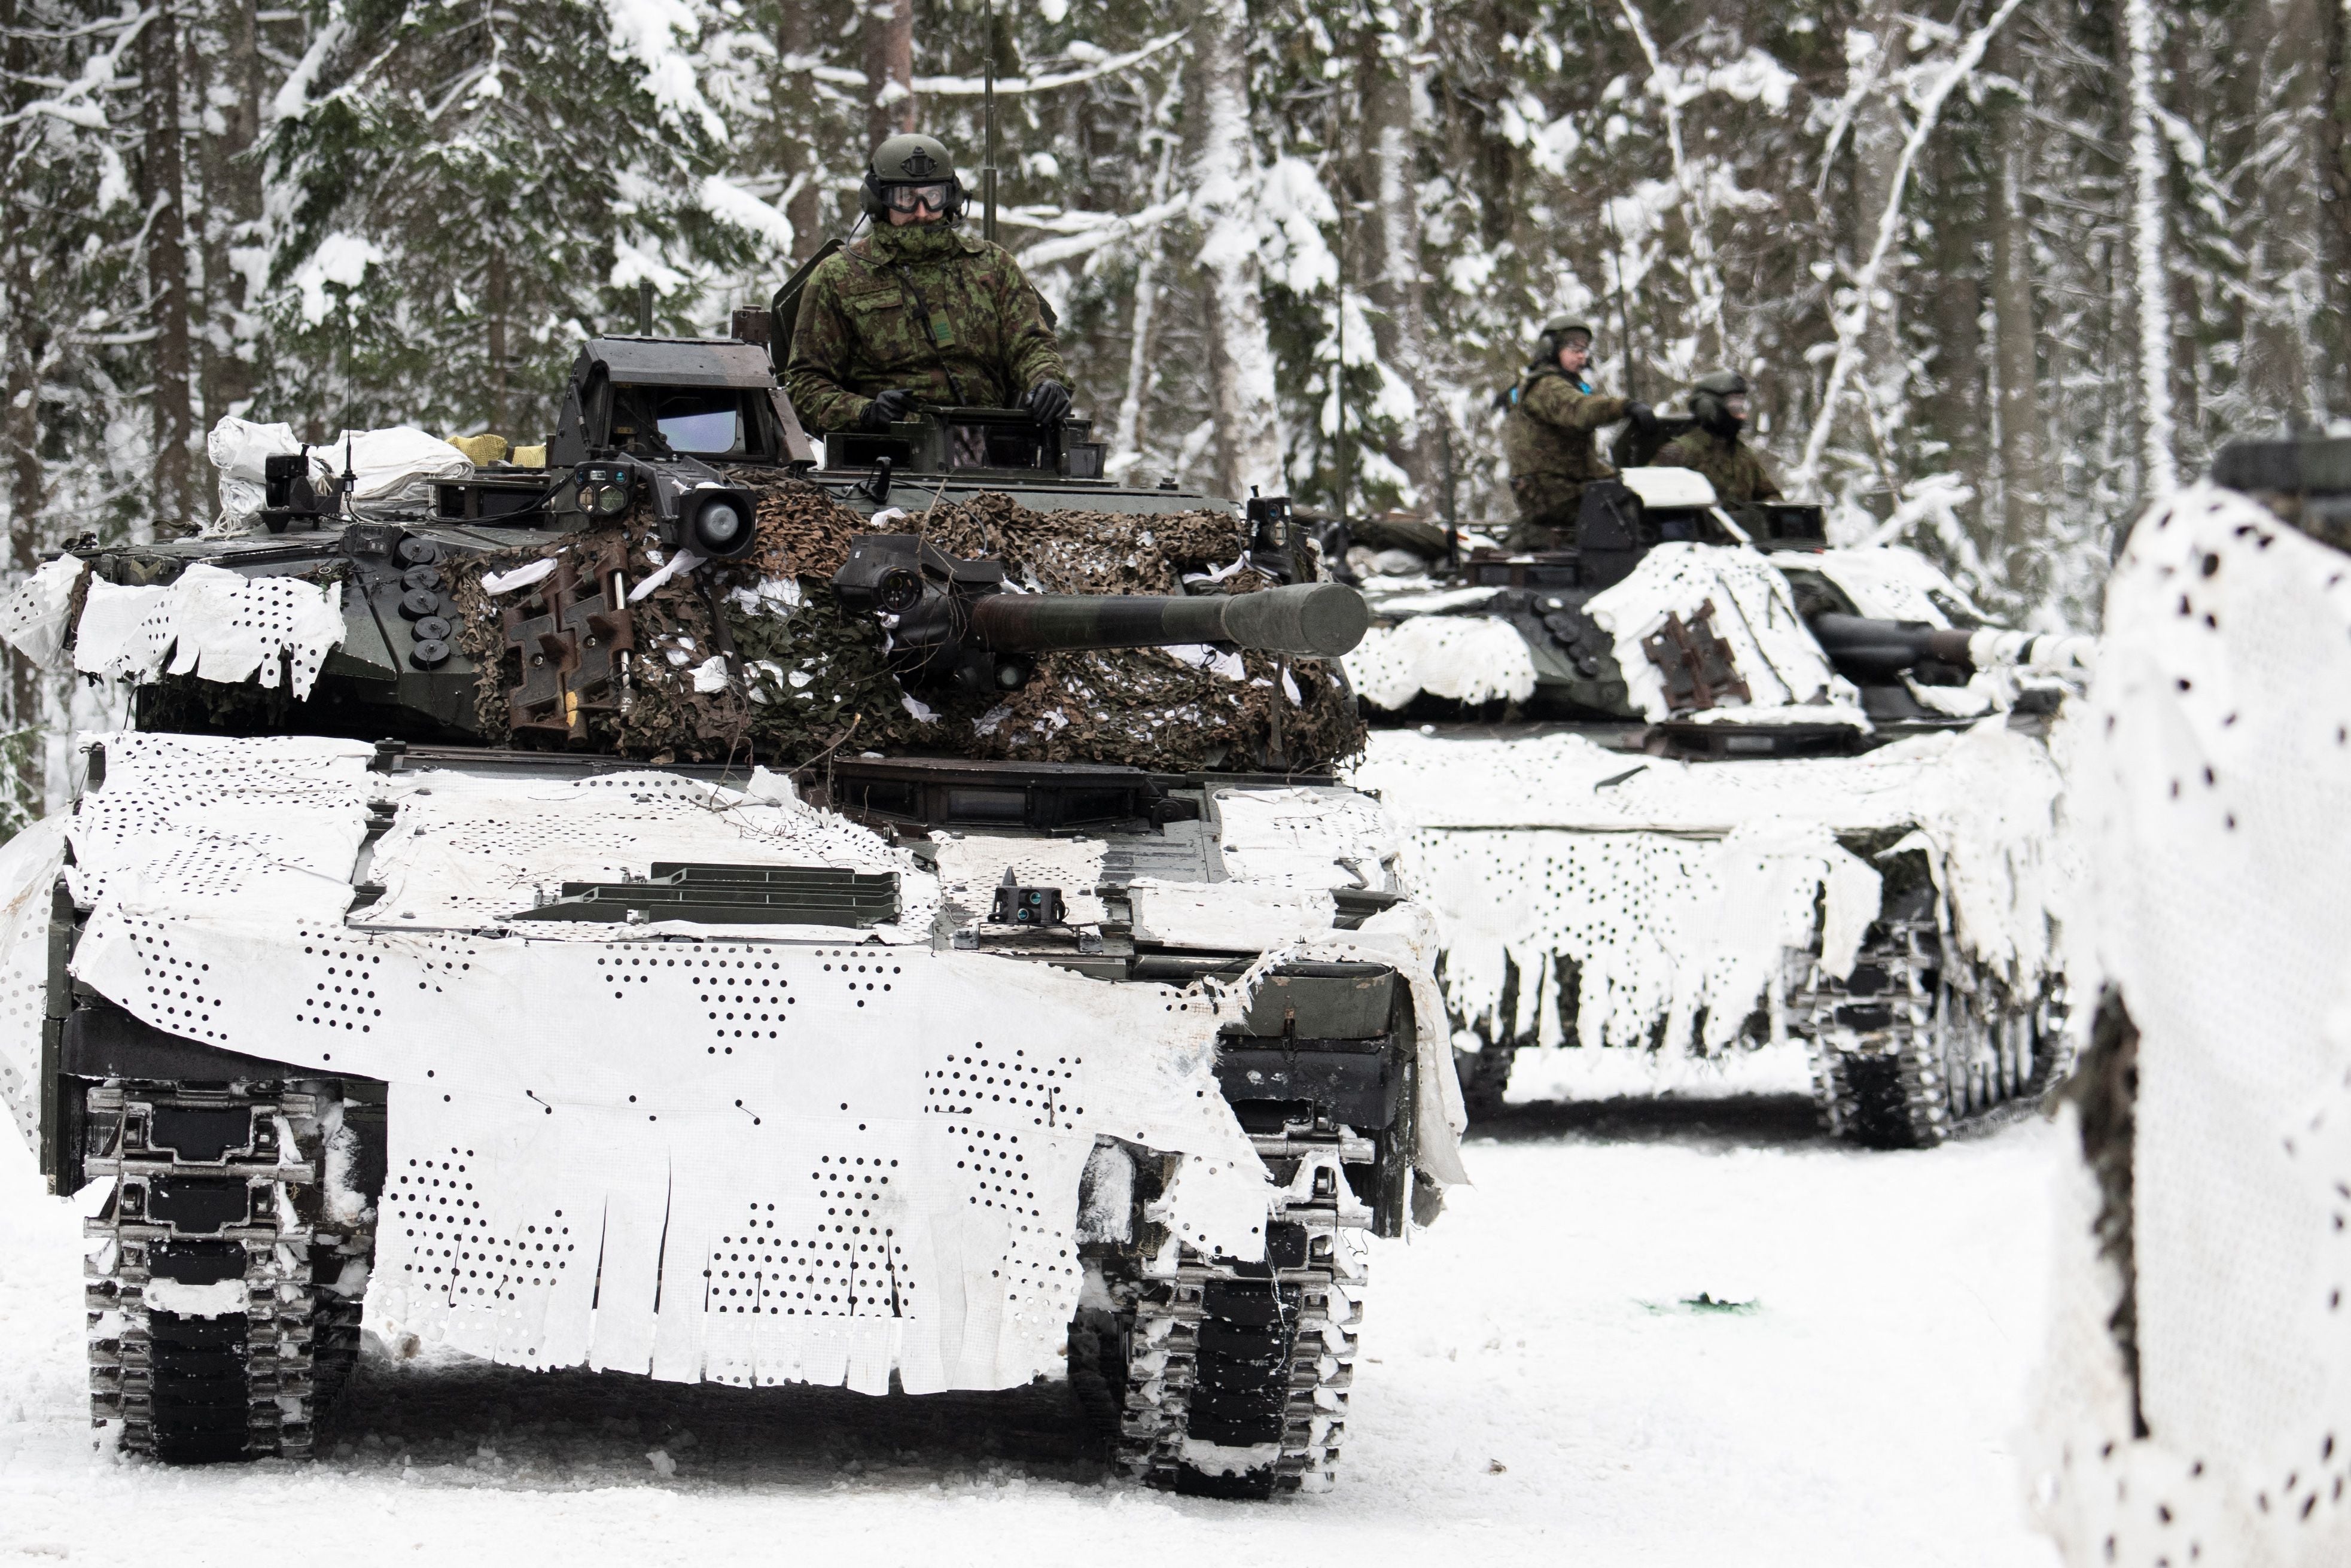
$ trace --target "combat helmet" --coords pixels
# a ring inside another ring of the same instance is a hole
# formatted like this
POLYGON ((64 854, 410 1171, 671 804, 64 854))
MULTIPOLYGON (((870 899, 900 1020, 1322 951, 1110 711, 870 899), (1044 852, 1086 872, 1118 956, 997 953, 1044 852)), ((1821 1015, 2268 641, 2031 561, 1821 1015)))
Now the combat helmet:
POLYGON ((861 210, 876 223, 883 223, 893 202, 911 212, 915 193, 939 192, 945 221, 953 222, 961 218, 967 197, 946 147, 937 139, 925 134, 904 133, 888 138, 872 151, 861 193, 861 210))
POLYGON ((1731 437, 1746 423, 1750 386, 1742 374, 1734 371, 1719 371, 1695 382, 1688 400, 1692 415, 1701 427, 1719 436, 1731 437))
POLYGON ((1574 316, 1562 314, 1548 319, 1541 328, 1531 349, 1531 363, 1538 365, 1555 363, 1558 352, 1571 335, 1581 334, 1588 346, 1595 337, 1593 328, 1574 316))

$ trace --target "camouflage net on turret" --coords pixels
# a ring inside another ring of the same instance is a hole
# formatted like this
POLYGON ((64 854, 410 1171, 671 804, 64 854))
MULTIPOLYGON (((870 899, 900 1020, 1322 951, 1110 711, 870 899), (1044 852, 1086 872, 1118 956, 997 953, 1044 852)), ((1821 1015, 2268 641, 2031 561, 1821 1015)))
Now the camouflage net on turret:
MULTIPOLYGON (((597 747, 654 761, 748 761, 802 768, 832 750, 1130 765, 1178 772, 1213 767, 1319 771, 1360 749, 1365 731, 1334 661, 1246 653, 1196 663, 1157 648, 1041 654, 1028 685, 1006 697, 943 685, 904 689, 885 659, 882 631, 871 616, 843 616, 829 582, 868 519, 807 481, 737 474, 758 497, 758 544, 748 556, 673 580, 633 606, 636 646, 624 715, 590 721, 597 747), (731 643, 733 679, 720 691, 696 691, 695 671, 731 643)), ((1210 510, 1147 517, 1090 511, 1032 512, 1002 495, 984 495, 889 524, 888 531, 920 532, 950 554, 1002 559, 1012 582, 1050 592, 1179 593, 1186 575, 1227 573, 1191 591, 1242 593, 1270 585, 1259 573, 1230 570, 1244 547, 1240 519, 1210 510)), ((499 609, 529 594, 485 595, 479 577, 559 549, 593 549, 595 535, 486 561, 459 578, 460 644, 483 670, 475 711, 490 740, 508 738, 507 694, 520 672, 499 623, 499 609)), ((659 568, 660 547, 642 513, 620 524, 632 583, 659 568)))

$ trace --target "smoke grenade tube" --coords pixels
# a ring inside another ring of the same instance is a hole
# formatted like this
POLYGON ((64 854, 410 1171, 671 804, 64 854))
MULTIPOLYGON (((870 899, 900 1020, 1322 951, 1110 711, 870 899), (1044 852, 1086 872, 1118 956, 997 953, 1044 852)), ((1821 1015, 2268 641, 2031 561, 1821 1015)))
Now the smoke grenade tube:
POLYGON ((1107 596, 998 593, 979 599, 971 608, 971 632, 979 645, 997 653, 1230 643, 1248 649, 1334 656, 1352 651, 1361 641, 1368 623, 1368 610, 1360 593, 1340 583, 1287 585, 1239 595, 1166 596, 1107 596))

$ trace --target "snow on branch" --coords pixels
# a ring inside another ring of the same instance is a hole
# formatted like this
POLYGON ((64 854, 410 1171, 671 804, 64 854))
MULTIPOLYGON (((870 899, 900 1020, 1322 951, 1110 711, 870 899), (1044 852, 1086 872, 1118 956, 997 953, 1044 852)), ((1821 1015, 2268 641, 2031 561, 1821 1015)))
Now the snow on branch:
POLYGON ((697 190, 698 204, 713 216, 747 234, 767 242, 778 255, 790 255, 796 234, 788 215, 742 187, 715 173, 705 177, 697 190))
POLYGON ((109 123, 104 109, 92 99, 96 93, 113 84, 118 62, 157 13, 148 8, 118 22, 120 29, 110 47, 92 55, 85 63, 81 76, 52 97, 31 100, 16 110, 0 116, 0 126, 13 125, 37 116, 47 116, 87 130, 105 130, 109 123))
MULTIPOLYGON (((1043 92, 1116 75, 1181 43, 1188 34, 1180 30, 1150 40, 1134 50, 1092 60, 1072 69, 1028 77, 999 77, 994 84, 997 94, 1013 96, 1043 92)), ((868 78, 862 70, 826 64, 820 56, 786 55, 781 61, 782 69, 838 87, 864 89, 868 78)), ((987 89, 982 77, 936 76, 914 78, 913 92, 919 97, 980 97, 987 89)))
POLYGON ((1949 64, 1935 77, 1917 103, 1917 116, 1903 143, 1868 257, 1854 279, 1853 307, 1836 316, 1836 351, 1823 395, 1793 478, 1799 487, 1817 486, 1821 460, 1868 324, 1886 259, 1896 238, 1907 183, 1918 152, 1937 125, 1943 102, 1979 65, 1992 37, 2022 1, 2003 0, 1997 10, 1965 40, 1949 64))
POLYGON ((609 27, 608 49, 614 58, 634 58, 642 71, 641 88, 654 100, 664 121, 681 126, 690 118, 712 143, 724 144, 728 141, 726 126, 703 95, 694 60, 684 46, 700 36, 701 20, 684 0, 604 0, 609 27))
POLYGON ((1663 109, 1676 184, 1684 204, 1691 261, 1689 274, 1694 294, 1694 315, 1700 329, 1712 329, 1717 359, 1723 358, 1727 347, 1723 321, 1724 287, 1711 236, 1704 185, 1690 179, 1679 108, 1698 89, 1683 90, 1677 71, 1663 59, 1635 0, 1620 0, 1620 6, 1650 67, 1649 83, 1663 109))
MULTIPOLYGON (((1108 57, 1074 69, 1029 78, 998 78, 994 90, 1001 96, 1042 92, 1090 81, 1123 71, 1176 45, 1187 36, 1188 29, 1162 36, 1123 54, 1108 57)), ((914 90, 920 96, 979 97, 985 91, 984 78, 974 77, 925 77, 914 78, 914 90)))
POLYGON ((301 58, 280 86, 272 101, 272 114, 277 120, 296 120, 303 118, 311 104, 309 94, 331 57, 350 37, 351 26, 340 5, 335 5, 326 22, 312 37, 301 58))
POLYGON ((1050 215, 1019 208, 1004 214, 1001 221, 1011 226, 1044 229, 1064 236, 1038 242, 1016 253, 1024 269, 1071 260, 1149 232, 1188 211, 1189 198, 1180 196, 1155 203, 1130 215, 1071 211, 1050 215))

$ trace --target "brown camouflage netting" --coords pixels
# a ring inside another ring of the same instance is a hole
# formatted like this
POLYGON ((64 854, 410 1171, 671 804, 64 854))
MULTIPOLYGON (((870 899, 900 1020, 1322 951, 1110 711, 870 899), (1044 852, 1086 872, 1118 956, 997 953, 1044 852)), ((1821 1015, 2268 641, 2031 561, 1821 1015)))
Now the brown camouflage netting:
MULTIPOLYGON (((1290 659, 1287 683, 1296 695, 1275 708, 1284 673, 1273 656, 1244 653, 1239 681, 1156 649, 1043 654, 1029 685, 1003 701, 944 685, 906 693, 885 663, 881 630, 870 617, 843 617, 828 581, 868 520, 808 481, 738 475, 758 494, 758 544, 747 558, 674 580, 634 606, 637 650, 624 718, 590 721, 596 745, 656 760, 752 760, 797 768, 832 750, 1125 764, 1178 772, 1213 767, 1319 770, 1361 748, 1364 727, 1333 667, 1315 658, 1290 659), (695 690, 694 669, 724 649, 711 618, 715 598, 744 681, 715 693, 695 690)), ((1012 580, 1053 592, 1184 592, 1183 575, 1229 567, 1243 549, 1239 519, 1210 510, 1147 517, 1086 511, 1034 513, 1002 495, 986 495, 893 523, 956 555, 1001 558, 1012 580)), ((460 645, 484 670, 475 706, 488 737, 507 738, 506 690, 518 672, 478 577, 567 547, 551 545, 485 560, 459 576, 460 645)), ((632 582, 656 569, 647 519, 636 514, 623 523, 632 582)), ((1245 570, 1196 591, 1249 591, 1268 585, 1262 576, 1245 570)))

